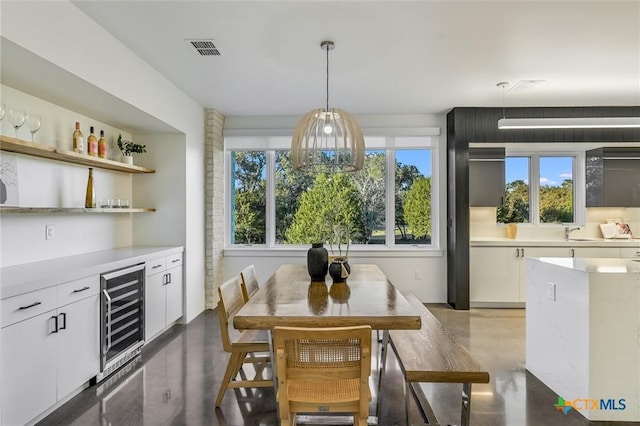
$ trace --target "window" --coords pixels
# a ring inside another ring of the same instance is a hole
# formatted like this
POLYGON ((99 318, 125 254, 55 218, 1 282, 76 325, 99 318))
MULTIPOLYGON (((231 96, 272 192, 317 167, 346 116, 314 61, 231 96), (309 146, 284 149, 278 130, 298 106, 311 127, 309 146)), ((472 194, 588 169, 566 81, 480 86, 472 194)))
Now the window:
POLYGON ((430 137, 405 137, 401 138, 369 137, 366 142, 367 148, 363 170, 354 173, 306 172, 294 171, 291 163, 288 138, 244 138, 226 137, 227 167, 227 246, 262 245, 266 247, 307 245, 311 242, 337 240, 343 233, 342 242, 363 247, 389 247, 406 245, 431 246, 434 233, 432 200, 435 194, 432 174, 435 148, 430 146, 430 137), (247 150, 244 146, 262 146, 265 150, 247 150))
POLYGON ((266 187, 265 170, 266 158, 264 152, 256 151, 241 151, 230 153, 231 160, 230 175, 231 188, 230 195, 233 214, 231 218, 231 244, 264 244, 266 240, 266 187))
MULTIPOLYGON (((505 166, 505 204, 498 209, 498 223, 534 223, 538 224, 553 223, 571 223, 578 222, 576 216, 577 194, 574 183, 576 176, 577 164, 580 154, 576 153, 570 154, 542 153, 527 154, 511 153, 506 157, 505 166)), ((579 178, 583 182, 583 174, 579 178)))
POLYGON ((431 244, 432 222, 431 189, 432 185, 431 166, 431 150, 396 150, 395 155, 395 222, 396 226, 395 237, 395 244, 431 244))

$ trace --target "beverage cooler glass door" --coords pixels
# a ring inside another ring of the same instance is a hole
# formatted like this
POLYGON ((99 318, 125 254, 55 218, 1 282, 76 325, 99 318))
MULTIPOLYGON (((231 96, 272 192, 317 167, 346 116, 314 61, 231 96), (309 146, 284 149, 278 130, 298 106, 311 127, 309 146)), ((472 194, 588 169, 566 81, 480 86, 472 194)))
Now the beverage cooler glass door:
POLYGON ((101 317, 102 371, 106 371, 115 364, 120 364, 128 359, 133 351, 138 350, 144 342, 144 264, 140 264, 101 275, 102 301, 101 307, 102 313, 101 317))

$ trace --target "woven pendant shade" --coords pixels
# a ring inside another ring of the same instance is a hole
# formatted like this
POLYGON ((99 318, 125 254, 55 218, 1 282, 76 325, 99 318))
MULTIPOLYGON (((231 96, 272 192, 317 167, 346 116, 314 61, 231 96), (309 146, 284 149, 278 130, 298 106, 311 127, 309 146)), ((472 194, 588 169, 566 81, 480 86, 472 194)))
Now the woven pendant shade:
POLYGON ((295 170, 312 171, 333 171, 354 172, 362 169, 364 162, 365 146, 362 132, 356 120, 348 112, 338 109, 329 109, 328 66, 328 51, 334 48, 334 43, 330 41, 323 41, 320 47, 327 51, 327 101, 326 108, 314 109, 303 116, 297 125, 292 139, 291 152, 292 164, 295 170))
POLYGON ((324 167, 334 171, 352 172, 362 169, 364 161, 364 154, 365 148, 363 135, 358 124, 350 114, 340 109, 332 109, 328 111, 324 109, 315 109, 303 116, 295 130, 292 142, 291 155, 293 167, 297 170, 307 170, 312 171, 324 167))

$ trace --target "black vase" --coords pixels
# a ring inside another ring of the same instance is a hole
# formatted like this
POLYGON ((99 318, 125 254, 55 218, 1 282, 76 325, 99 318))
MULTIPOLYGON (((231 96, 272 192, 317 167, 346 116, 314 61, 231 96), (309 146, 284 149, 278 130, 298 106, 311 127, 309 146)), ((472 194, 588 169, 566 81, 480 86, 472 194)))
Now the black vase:
POLYGON ((334 258, 329 266, 329 274, 332 278, 334 283, 338 283, 346 281, 350 273, 350 266, 347 258, 339 257, 334 258))
POLYGON ((307 254, 307 262, 308 272, 312 281, 324 281, 328 268, 328 251, 324 248, 322 243, 313 243, 307 254))

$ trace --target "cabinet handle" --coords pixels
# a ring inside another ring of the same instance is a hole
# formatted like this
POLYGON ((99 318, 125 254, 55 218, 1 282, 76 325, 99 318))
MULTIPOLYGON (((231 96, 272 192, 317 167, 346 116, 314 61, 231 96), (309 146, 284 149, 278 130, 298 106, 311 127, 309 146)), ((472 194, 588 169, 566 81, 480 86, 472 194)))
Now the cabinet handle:
POLYGON ((62 313, 57 316, 62 316, 62 325, 59 329, 59 330, 63 330, 66 329, 66 313, 62 313))
POLYGON ((50 333, 58 333, 59 330, 58 325, 58 316, 54 316, 50 317, 54 320, 54 330, 50 333))
POLYGON ((575 252, 573 248, 570 249, 571 253, 571 257, 574 258, 575 256, 575 252))
POLYGON ((86 286, 80 289, 73 290, 73 293, 79 293, 83 291, 85 291, 91 288, 88 286, 86 286))
POLYGON ((172 260, 172 263, 175 263, 180 261, 180 259, 176 259, 172 260))
POLYGON ((112 346, 112 299, 106 289, 103 289, 103 293, 105 297, 107 304, 107 322, 108 320, 107 329, 107 343, 104 349, 103 348, 103 353, 106 355, 112 346))
POLYGON ((37 301, 31 304, 31 305, 19 307, 19 310, 23 310, 40 305, 41 305, 41 302, 37 301))
POLYGON ((167 273, 168 279, 167 284, 170 284, 172 281, 172 277, 170 272, 168 275, 167 273))
POLYGON ((162 264, 157 264, 159 265, 152 266, 152 269, 154 269, 158 268, 162 266, 162 264))
POLYGON ((517 248, 516 251, 516 256, 517 258, 520 257, 520 249, 517 248))

